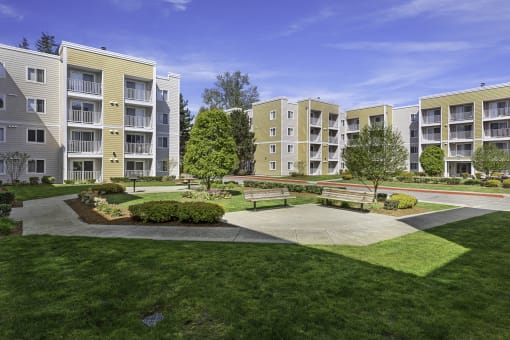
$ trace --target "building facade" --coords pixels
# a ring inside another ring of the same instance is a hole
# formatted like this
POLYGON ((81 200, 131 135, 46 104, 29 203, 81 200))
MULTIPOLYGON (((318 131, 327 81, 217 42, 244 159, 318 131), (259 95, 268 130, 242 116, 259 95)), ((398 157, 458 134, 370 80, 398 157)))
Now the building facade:
POLYGON ((36 176, 54 176, 57 182, 69 181, 109 181, 114 177, 134 176, 178 175, 179 131, 179 76, 171 74, 166 77, 156 77, 156 64, 152 61, 67 42, 62 42, 58 56, 0 45, 0 57, 4 78, 0 78, 0 98, 5 97, 4 104, 5 110, 0 110, 4 122, 10 122, 7 126, 16 124, 20 117, 27 120, 25 124, 31 124, 35 129, 27 129, 26 144, 16 143, 14 132, 8 132, 14 139, 5 139, 4 149, 26 152, 35 158, 28 161, 26 173, 21 176, 21 180, 36 176), (172 161, 178 163, 171 168, 172 161))

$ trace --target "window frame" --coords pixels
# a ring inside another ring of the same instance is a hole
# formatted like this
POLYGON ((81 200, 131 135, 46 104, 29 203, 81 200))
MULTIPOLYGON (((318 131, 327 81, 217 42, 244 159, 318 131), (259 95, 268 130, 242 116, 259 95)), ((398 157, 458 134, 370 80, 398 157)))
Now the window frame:
POLYGON ((6 174, 5 169, 5 160, 1 159, 0 160, 0 165, 1 163, 0 170, 0 175, 4 175, 6 174))
POLYGON ((40 68, 32 66, 26 66, 25 73, 25 78, 26 82, 34 83, 39 84, 46 84, 47 72, 46 68, 40 68), (34 69, 35 71, 35 80, 33 80, 29 79, 29 69, 34 69), (37 80, 38 76, 38 70, 43 71, 44 77, 43 75, 44 78, 42 82, 37 80))
POLYGON ((167 136, 157 136, 157 148, 164 149, 168 149, 169 141, 169 137, 167 136), (160 141, 166 139, 166 146, 160 146, 160 141))
POLYGON ((294 168, 294 162, 292 161, 288 161, 287 164, 287 170, 293 170, 294 168))
POLYGON ((43 128, 27 128, 27 135, 26 142, 29 144, 46 144, 46 130, 43 128), (30 141, 29 138, 29 131, 30 131, 33 130, 35 131, 35 141, 30 141), (37 141, 38 137, 38 131, 43 131, 43 140, 44 141, 40 142, 37 141))
POLYGON ((0 93, 0 98, 2 99, 3 105, 4 106, 0 107, 0 111, 6 111, 7 103, 6 104, 7 95, 4 93, 0 93))
POLYGON ((295 118, 294 111, 290 110, 288 110, 287 115, 287 119, 292 120, 296 119, 295 118))
POLYGON ((276 137, 276 127, 273 127, 269 128, 269 136, 272 137, 276 137))
POLYGON ((169 125, 169 114, 167 113, 159 113, 159 123, 162 125, 169 125), (166 124, 165 121, 163 118, 165 116, 166 116, 166 124))
POLYGON ((273 110, 269 112, 269 120, 276 120, 277 118, 276 112, 277 111, 273 110))
POLYGON ((269 153, 271 154, 275 154, 276 152, 276 144, 269 144, 269 153))
POLYGON ((288 144, 287 147, 287 153, 292 153, 293 155, 294 151, 294 144, 288 144))
POLYGON ((0 139, 0 143, 6 143, 7 137, 6 139, 6 135, 7 129, 5 125, 0 125, 0 130, 4 129, 3 130, 3 139, 0 139))
POLYGON ((294 136, 294 127, 287 127, 287 136, 294 136))
POLYGON ((413 154, 417 154, 418 152, 418 146, 410 146, 410 153, 413 154))
POLYGON ((269 161, 269 170, 272 171, 276 171, 276 161, 269 161))
POLYGON ((31 97, 26 97, 26 112, 29 113, 42 114, 46 114, 46 100, 45 98, 31 97), (44 111, 40 112, 36 110, 38 110, 38 101, 43 101, 44 109, 44 111), (35 111, 32 111, 28 108, 30 108, 29 103, 30 100, 34 100, 35 104, 35 111))
POLYGON ((45 159, 28 159, 27 162, 27 168, 26 173, 27 175, 34 174, 45 174, 46 172, 46 163, 45 159), (43 162, 43 172, 38 172, 37 170, 39 160, 43 162), (30 162, 35 162, 35 170, 34 172, 30 172, 30 165, 29 167, 30 162))

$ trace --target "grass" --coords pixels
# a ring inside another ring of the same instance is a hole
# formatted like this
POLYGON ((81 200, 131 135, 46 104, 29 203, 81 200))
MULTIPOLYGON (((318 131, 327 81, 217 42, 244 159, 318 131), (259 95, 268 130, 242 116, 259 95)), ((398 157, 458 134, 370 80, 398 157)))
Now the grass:
POLYGON ((0 238, 0 338, 198 338, 238 338, 405 339, 449 338, 454 339, 510 339, 510 289, 510 243, 509 212, 498 212, 492 214, 440 227, 365 247, 307 247, 296 245, 244 244, 157 241, 149 240, 77 238, 42 236, 0 238), (163 312, 165 319, 154 328, 145 327, 140 319, 155 312, 163 312))
POLYGON ((13 220, 7 217, 0 217, 0 236, 3 235, 8 235, 17 227, 17 223, 13 220))
POLYGON ((72 194, 76 194, 85 189, 91 186, 91 184, 52 184, 54 185, 46 184, 31 185, 25 184, 18 185, 14 185, 2 186, 6 189, 15 193, 17 200, 27 200, 51 197, 72 194))

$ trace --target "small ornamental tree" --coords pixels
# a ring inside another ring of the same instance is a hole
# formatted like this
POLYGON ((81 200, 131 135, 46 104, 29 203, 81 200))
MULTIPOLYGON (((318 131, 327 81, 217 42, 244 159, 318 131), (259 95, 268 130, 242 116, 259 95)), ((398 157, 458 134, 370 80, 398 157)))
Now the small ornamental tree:
POLYGON ((374 189, 374 201, 376 200, 378 187, 381 181, 388 178, 396 175, 404 169, 407 158, 407 150, 404 145, 400 132, 392 130, 391 126, 385 127, 381 127, 373 126, 369 127, 365 126, 360 132, 358 138, 353 139, 343 150, 342 155, 348 169, 355 177, 372 181, 374 189))
POLYGON ((24 169, 27 161, 30 157, 30 155, 26 153, 19 152, 8 152, 0 154, 0 158, 4 160, 5 172, 10 178, 13 185, 16 182, 24 169))
POLYGON ((444 152, 439 146, 433 145, 428 147, 424 150, 420 156, 420 163, 425 172, 429 176, 441 176, 444 172, 444 152))
POLYGON ((218 110, 212 110, 199 113, 190 132, 190 137, 186 145, 186 151, 184 159, 184 171, 201 179, 209 191, 214 177, 222 177, 232 172, 237 168, 239 163, 236 144, 231 134, 231 123, 230 118, 225 112, 218 110))
POLYGON ((493 144, 486 144, 476 149, 472 157, 473 166, 477 171, 484 172, 488 178, 492 172, 497 171, 501 171, 510 168, 510 154, 504 150, 499 149, 493 144))

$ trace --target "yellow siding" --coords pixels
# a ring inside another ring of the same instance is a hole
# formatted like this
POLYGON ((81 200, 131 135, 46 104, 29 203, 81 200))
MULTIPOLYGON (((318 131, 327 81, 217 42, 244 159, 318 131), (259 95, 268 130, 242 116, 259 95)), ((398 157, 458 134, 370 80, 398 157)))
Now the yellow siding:
MULTIPOLYGON (((359 125, 361 129, 369 124, 369 116, 383 115, 384 113, 385 105, 380 105, 378 106, 349 110, 346 113, 346 119, 350 119, 359 118, 359 125)), ((391 122, 391 110, 389 110, 390 114, 387 118, 388 118, 388 122, 391 122)), ((391 108, 390 106, 386 106, 387 108, 391 108)), ((386 121, 385 124, 389 124, 386 121)))
POLYGON ((255 138, 257 145, 254 157, 255 159, 255 174, 281 175, 281 166, 280 162, 281 156, 281 122, 282 114, 281 110, 282 104, 282 99, 272 101, 255 105, 253 107, 253 122, 255 138), (269 144, 276 144, 276 154, 270 154, 269 149, 269 144), (273 171, 269 170, 269 161, 276 161, 276 170, 273 171), (276 136, 272 137, 268 134, 271 127, 276 127, 276 136), (270 120, 270 111, 274 110, 276 113, 276 120, 270 120))

